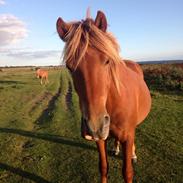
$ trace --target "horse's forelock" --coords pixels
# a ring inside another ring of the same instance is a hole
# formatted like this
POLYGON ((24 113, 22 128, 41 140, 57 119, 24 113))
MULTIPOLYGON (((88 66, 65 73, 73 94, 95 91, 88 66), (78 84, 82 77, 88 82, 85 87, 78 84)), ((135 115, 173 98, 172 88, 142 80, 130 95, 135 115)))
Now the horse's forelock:
POLYGON ((121 58, 119 54, 119 46, 115 39, 110 33, 106 33, 98 29, 94 24, 94 23, 93 19, 89 18, 86 19, 79 22, 75 22, 71 24, 70 29, 66 37, 66 43, 63 54, 64 54, 64 61, 68 64, 74 69, 76 69, 82 59, 85 55, 88 49, 88 46, 91 46, 95 48, 104 54, 108 56, 111 61, 115 64, 121 62, 121 58))

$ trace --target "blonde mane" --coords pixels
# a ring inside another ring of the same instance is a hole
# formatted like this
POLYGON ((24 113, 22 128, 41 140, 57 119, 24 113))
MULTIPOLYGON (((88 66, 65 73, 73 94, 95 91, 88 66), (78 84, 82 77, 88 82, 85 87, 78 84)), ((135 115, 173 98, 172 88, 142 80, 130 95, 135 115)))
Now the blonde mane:
POLYGON ((111 72, 117 89, 119 89, 119 83, 116 78, 115 74, 116 68, 115 66, 119 63, 125 64, 123 65, 126 66, 125 62, 123 62, 121 56, 120 58, 119 52, 120 48, 116 40, 112 35, 111 33, 105 32, 102 31, 95 26, 93 20, 91 19, 87 19, 84 21, 80 22, 70 23, 70 28, 67 34, 64 39, 66 42, 63 53, 63 59, 66 64, 70 69, 75 70, 85 55, 88 50, 88 47, 92 47, 101 52, 109 58, 112 67, 111 68, 111 72))

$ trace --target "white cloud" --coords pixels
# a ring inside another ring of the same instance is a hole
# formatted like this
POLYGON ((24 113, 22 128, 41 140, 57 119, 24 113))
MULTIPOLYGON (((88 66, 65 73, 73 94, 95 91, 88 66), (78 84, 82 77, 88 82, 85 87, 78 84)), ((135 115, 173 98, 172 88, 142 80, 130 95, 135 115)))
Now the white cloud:
POLYGON ((0 48, 0 56, 1 54, 0 62, 0 66, 4 66, 6 65, 10 66, 15 65, 13 66, 34 65, 57 65, 61 64, 61 51, 59 50, 53 50, 49 49, 45 50, 39 50, 33 49, 29 47, 21 48, 7 48, 3 47, 5 48, 0 48))
POLYGON ((5 4, 5 1, 4 0, 0 0, 0 6, 5 4))
POLYGON ((61 53, 60 51, 56 50, 31 50, 23 51, 20 50, 16 51, 8 51, 10 52, 6 53, 6 56, 20 59, 43 59, 53 57, 58 57, 61 53))
MULTIPOLYGON (((13 44, 14 43, 18 42, 19 40, 24 39, 27 35, 27 30, 24 22, 15 16, 10 14, 4 14, 0 15, 0 47, 8 46, 13 44)), ((1 3, 1 0, 0 1, 1 3)))
POLYGON ((0 50, 0 54, 4 56, 13 58, 22 59, 42 59, 56 57, 58 58, 61 57, 61 51, 59 50, 34 50, 30 48, 1 48, 0 50))

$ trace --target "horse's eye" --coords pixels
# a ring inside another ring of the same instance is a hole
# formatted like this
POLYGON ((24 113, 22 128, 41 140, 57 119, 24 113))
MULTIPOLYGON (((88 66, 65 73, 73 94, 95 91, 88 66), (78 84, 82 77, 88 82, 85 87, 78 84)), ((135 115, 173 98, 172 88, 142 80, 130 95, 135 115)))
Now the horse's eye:
POLYGON ((105 63, 105 65, 108 65, 109 64, 109 60, 108 59, 105 63))

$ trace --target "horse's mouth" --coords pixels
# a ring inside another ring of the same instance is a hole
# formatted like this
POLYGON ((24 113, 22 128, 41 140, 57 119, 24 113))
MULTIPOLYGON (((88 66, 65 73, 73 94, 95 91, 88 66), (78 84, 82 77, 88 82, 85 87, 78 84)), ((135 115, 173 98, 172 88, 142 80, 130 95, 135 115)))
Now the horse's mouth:
POLYGON ((104 133, 100 133, 100 135, 96 134, 93 134, 88 127, 87 122, 82 116, 81 121, 81 136, 85 139, 91 141, 98 141, 99 139, 106 140, 109 134, 109 127, 105 129, 104 133))
POLYGON ((94 139, 86 123, 86 121, 82 116, 81 121, 81 135, 84 139, 88 140, 92 141, 90 140, 94 140, 94 139))

